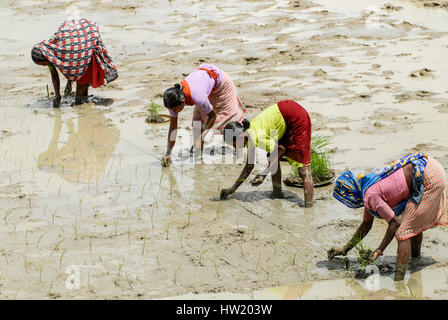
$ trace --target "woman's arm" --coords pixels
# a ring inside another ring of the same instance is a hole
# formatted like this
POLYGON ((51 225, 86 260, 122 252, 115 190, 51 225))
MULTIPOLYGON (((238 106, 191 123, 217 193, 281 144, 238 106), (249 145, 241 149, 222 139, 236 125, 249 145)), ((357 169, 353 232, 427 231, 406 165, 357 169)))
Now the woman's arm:
POLYGON ((250 147, 248 151, 248 153, 246 163, 240 175, 231 188, 227 189, 222 189, 220 195, 220 199, 223 200, 236 191, 239 186, 243 183, 252 171, 254 167, 255 153, 255 147, 250 147))
POLYGON ((162 166, 166 167, 170 166, 171 162, 171 152, 175 144, 177 136, 178 118, 176 117, 170 117, 170 124, 168 133, 167 144, 167 149, 166 153, 161 162, 162 166))
POLYGON ((377 259, 384 251, 390 243, 395 235, 400 225, 400 223, 396 216, 395 216, 389 221, 389 225, 384 236, 382 241, 380 245, 377 249, 373 254, 373 260, 377 259))
MULTIPOLYGON (((340 248, 336 248, 332 247, 328 252, 328 256, 331 260, 334 256, 341 255, 345 256, 350 250, 354 247, 367 235, 371 228, 373 224, 373 217, 370 219, 364 219, 350 240, 346 243, 344 247, 340 248)), ((368 209, 364 209, 365 213, 364 217, 366 217, 366 210, 368 209)))
POLYGON ((51 64, 48 66, 51 74, 53 85, 55 93, 55 97, 53 101, 53 107, 60 107, 61 98, 60 91, 60 82, 58 73, 56 67, 53 67, 55 66, 51 64))

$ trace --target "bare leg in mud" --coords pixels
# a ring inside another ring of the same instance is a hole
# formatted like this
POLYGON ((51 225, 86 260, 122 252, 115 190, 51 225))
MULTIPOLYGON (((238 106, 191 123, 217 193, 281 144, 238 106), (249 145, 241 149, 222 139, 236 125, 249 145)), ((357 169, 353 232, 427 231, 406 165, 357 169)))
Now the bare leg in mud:
POLYGON ((64 90, 64 97, 68 96, 68 95, 72 94, 72 82, 71 80, 67 80, 66 86, 64 90))
POLYGON ((414 258, 419 258, 421 254, 421 247, 423 236, 423 232, 411 238, 411 257, 414 258))
POLYGON ((269 153, 267 154, 269 166, 254 178, 251 182, 252 186, 257 186, 263 183, 267 175, 267 174, 271 173, 272 182, 273 188, 273 192, 272 197, 283 199, 282 185, 281 176, 281 169, 280 160, 283 156, 287 150, 283 146, 277 145, 275 150, 278 150, 278 152, 269 153))
POLYGON ((87 90, 87 84, 83 85, 77 85, 76 90, 75 101, 74 105, 78 105, 82 104, 84 99, 85 99, 85 94, 87 90))
POLYGON ((271 172, 272 183, 273 189, 273 197, 283 199, 282 186, 282 182, 281 175, 282 177, 281 171, 281 167, 277 157, 277 163, 278 161, 276 173, 272 174, 271 172))
POLYGON ((298 172, 303 182, 304 186, 304 191, 305 207, 312 207, 313 201, 313 180, 311 172, 311 167, 309 166, 305 166, 298 169, 298 172))
POLYGON ((405 239, 407 240, 399 241, 398 243, 397 254, 396 269, 395 274, 394 281, 402 281, 404 278, 408 266, 410 255, 411 257, 411 239, 405 239))

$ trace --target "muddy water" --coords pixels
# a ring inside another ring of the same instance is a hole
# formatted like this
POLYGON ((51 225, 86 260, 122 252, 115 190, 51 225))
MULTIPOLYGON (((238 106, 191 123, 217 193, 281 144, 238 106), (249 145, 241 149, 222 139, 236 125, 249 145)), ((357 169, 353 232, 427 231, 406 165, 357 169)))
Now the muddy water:
MULTIPOLYGON (((151 98, 161 103, 161 93, 205 60, 224 69, 233 79, 251 118, 278 99, 294 98, 310 111, 314 133, 333 137, 332 160, 337 172, 349 167, 363 169, 381 165, 409 151, 427 151, 448 169, 446 70, 448 12, 441 8, 427 8, 410 1, 387 1, 397 8, 384 8, 385 1, 339 1, 336 7, 332 1, 301 2, 277 1, 192 1, 123 3, 116 0, 92 2, 62 1, 5 1, 1 16, 0 53, 0 182, 0 274, 1 298, 155 298, 167 297, 301 298, 447 298, 444 271, 448 262, 448 238, 443 228, 424 232, 423 261, 411 268, 403 292, 393 286, 391 271, 381 273, 381 291, 368 290, 345 265, 326 261, 326 249, 343 243, 360 223, 361 212, 347 209, 333 200, 331 186, 315 189, 315 207, 303 209, 303 190, 285 187, 286 200, 270 199, 270 179, 256 189, 245 183, 232 200, 216 201, 220 189, 231 185, 242 168, 243 158, 235 160, 231 150, 222 149, 221 136, 207 136, 206 148, 216 153, 204 155, 204 163, 193 163, 188 156, 191 109, 179 118, 186 134, 175 146, 173 167, 162 169, 159 162, 165 152, 167 124, 145 124, 151 98), (94 101, 74 108, 68 98, 59 110, 53 109, 45 87, 52 84, 47 69, 34 65, 28 55, 32 44, 49 37, 68 15, 86 16, 99 23, 105 45, 118 66, 119 78, 105 87, 90 90, 94 101), (79 289, 69 290, 65 284, 71 268, 79 271, 79 289), (111 105, 94 104, 101 98, 114 100, 111 105), (220 165, 222 152, 230 162, 220 165)), ((373 249, 381 240, 387 225, 379 220, 365 241, 373 249)), ((393 269, 396 245, 393 241, 385 253, 386 264, 393 269)), ((261 154, 255 171, 262 170, 266 162, 261 154)))

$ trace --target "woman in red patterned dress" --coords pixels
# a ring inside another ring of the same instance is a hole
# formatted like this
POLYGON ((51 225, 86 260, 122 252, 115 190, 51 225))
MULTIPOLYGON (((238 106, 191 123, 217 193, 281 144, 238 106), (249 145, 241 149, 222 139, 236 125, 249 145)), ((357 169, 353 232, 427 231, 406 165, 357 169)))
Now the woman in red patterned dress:
POLYGON ((36 64, 49 67, 55 92, 55 97, 53 101, 53 107, 60 107, 61 100, 59 74, 58 76, 57 68, 68 80, 64 94, 70 94, 72 81, 76 81, 77 85, 75 99, 75 105, 81 104, 87 97, 89 84, 94 88, 104 85, 105 79, 109 83, 118 77, 117 69, 103 44, 97 24, 84 18, 77 20, 65 20, 50 40, 45 40, 35 45, 31 51, 31 57, 36 64))

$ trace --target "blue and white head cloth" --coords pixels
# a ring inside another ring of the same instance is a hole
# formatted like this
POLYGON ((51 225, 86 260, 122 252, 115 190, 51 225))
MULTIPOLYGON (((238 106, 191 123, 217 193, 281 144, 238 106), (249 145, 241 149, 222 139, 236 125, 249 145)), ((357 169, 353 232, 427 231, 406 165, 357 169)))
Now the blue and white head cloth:
MULTIPOLYGON (((350 208, 359 208, 364 206, 363 198, 365 193, 370 186, 392 174, 410 162, 414 165, 412 181, 412 190, 410 190, 410 200, 419 204, 424 192, 423 182, 424 174, 424 169, 427 163, 428 156, 420 152, 418 153, 409 154, 381 169, 374 169, 366 174, 356 174, 349 170, 344 171, 338 178, 335 185, 333 195, 335 198, 350 208)), ((395 207, 393 209, 397 217, 404 212, 407 200, 404 200, 395 207)), ((376 217, 380 217, 374 210, 368 210, 376 217)))

